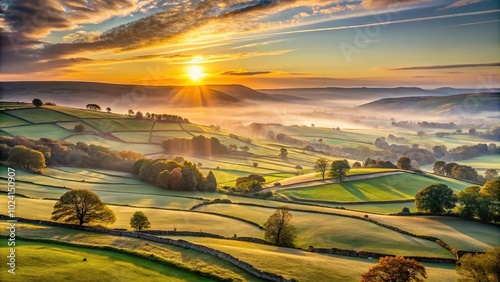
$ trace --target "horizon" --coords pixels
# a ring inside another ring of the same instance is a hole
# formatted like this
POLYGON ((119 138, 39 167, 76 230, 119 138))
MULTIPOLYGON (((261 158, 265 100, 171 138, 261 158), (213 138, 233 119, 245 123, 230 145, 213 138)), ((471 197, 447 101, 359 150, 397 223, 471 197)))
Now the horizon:
POLYGON ((69 81, 158 86, 215 85, 242 85, 255 89, 316 88, 338 87, 343 88, 379 88, 416 87, 430 90, 445 87, 486 89, 499 87, 500 59, 497 53, 500 30, 500 4, 496 1, 471 1, 457 0, 421 1, 370 0, 352 1, 261 1, 249 0, 227 1, 169 1, 123 0, 101 5, 92 2, 72 3, 48 1, 39 7, 25 0, 14 0, 3 6, 0 15, 2 73, 0 81, 23 81, 28 77, 33 81, 69 81))

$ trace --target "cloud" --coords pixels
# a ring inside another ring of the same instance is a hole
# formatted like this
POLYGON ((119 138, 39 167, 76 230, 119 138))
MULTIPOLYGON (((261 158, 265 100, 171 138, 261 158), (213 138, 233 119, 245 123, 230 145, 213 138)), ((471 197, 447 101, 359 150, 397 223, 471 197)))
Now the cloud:
POLYGON ((263 46, 275 43, 277 43, 289 40, 290 39, 282 39, 280 40, 272 40, 261 42, 254 43, 237 46, 232 48, 233 49, 237 49, 248 48, 258 46, 263 46))
POLYGON ((30 0, 12 0, 3 12, 3 18, 13 32, 19 33, 26 37, 33 38, 43 37, 56 30, 71 30, 77 28, 82 24, 92 24, 99 23, 114 17, 123 17, 149 4, 153 0, 115 0, 111 1, 107 0, 40 0, 36 1, 30 0))
POLYGON ((77 31, 77 32, 69 34, 63 37, 63 42, 66 43, 76 43, 91 42, 95 42, 99 40, 99 37, 103 34, 100 32, 95 31, 91 32, 81 31, 77 31))
POLYGON ((481 0, 460 0, 444 7, 443 9, 454 8, 460 7, 477 3, 481 2, 481 0))
POLYGON ((431 1, 429 0, 363 0, 361 4, 363 6, 367 8, 382 8, 386 7, 402 5, 409 4, 427 2, 431 1))
POLYGON ((230 71, 226 71, 221 73, 221 75, 225 75, 242 76, 250 76, 257 75, 270 74, 274 72, 272 71, 249 71, 242 69, 238 69, 240 70, 230 71))
POLYGON ((377 68, 371 70, 387 70, 391 71, 406 70, 423 70, 444 69, 465 68, 486 67, 496 67, 500 66, 500 62, 496 62, 494 63, 490 63, 468 64, 462 64, 446 65, 442 65, 420 66, 416 66, 397 68, 377 68))

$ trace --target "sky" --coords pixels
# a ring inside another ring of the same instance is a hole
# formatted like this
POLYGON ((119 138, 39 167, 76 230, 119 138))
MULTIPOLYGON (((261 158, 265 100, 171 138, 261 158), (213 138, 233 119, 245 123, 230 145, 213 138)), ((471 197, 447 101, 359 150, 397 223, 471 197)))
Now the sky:
POLYGON ((451 87, 486 88, 500 87, 500 1, 494 0, 224 0, 0 0, 0 71, 0 81, 46 80, 87 81, 132 84, 158 85, 242 84, 256 89, 310 87, 419 87, 428 88, 451 87))

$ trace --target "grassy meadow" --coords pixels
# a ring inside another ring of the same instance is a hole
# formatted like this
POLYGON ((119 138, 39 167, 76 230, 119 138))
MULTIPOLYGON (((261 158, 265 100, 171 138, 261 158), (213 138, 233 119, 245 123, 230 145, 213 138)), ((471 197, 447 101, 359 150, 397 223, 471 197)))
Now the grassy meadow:
MULTIPOLYGON (((150 158, 176 156, 164 152, 160 145, 161 141, 172 138, 189 138, 200 135, 218 138, 224 145, 236 145, 239 152, 224 156, 198 156, 187 154, 183 158, 196 164, 205 176, 210 170, 215 174, 219 188, 235 186, 237 177, 258 173, 266 178, 265 188, 274 188, 274 182, 280 182, 282 188, 269 193, 283 201, 246 197, 234 194, 200 192, 170 191, 142 182, 133 174, 109 170, 56 166, 41 169, 41 175, 16 169, 16 216, 49 221, 56 200, 70 189, 85 189, 96 193, 116 215, 116 222, 108 227, 130 230, 129 220, 135 211, 146 213, 154 230, 200 231, 226 236, 265 238, 261 227, 278 206, 288 205, 293 215, 291 222, 297 229, 296 249, 225 239, 203 237, 169 236, 224 251, 261 269, 304 281, 359 281, 360 276, 375 264, 377 260, 320 254, 303 251, 309 247, 338 248, 411 256, 454 258, 453 254, 434 242, 402 234, 361 219, 350 218, 345 216, 368 217, 413 233, 438 237, 458 250, 477 251, 500 245, 499 227, 448 217, 412 216, 390 216, 405 207, 416 210, 412 201, 418 191, 433 183, 443 183, 458 192, 473 184, 468 182, 429 174, 421 175, 390 169, 362 168, 350 169, 346 183, 323 183, 312 167, 317 158, 344 159, 275 142, 233 133, 223 129, 195 124, 156 122, 116 114, 48 105, 38 109, 31 105, 0 102, 0 130, 6 135, 21 135, 36 139, 44 137, 75 143, 80 142, 108 147, 114 150, 130 150, 139 152, 150 158), (213 199, 229 199, 232 203, 199 205, 213 199), (287 148, 288 160, 277 157, 281 148, 287 148), (76 124, 83 124, 86 131, 77 133, 73 129, 76 124), (242 152, 242 146, 248 146, 248 152, 242 152), (353 175, 360 180, 349 180, 353 175)), ((27 281, 35 279, 33 273, 50 277, 51 265, 61 265, 53 272, 59 277, 68 278, 86 267, 82 281, 110 280, 165 281, 212 281, 191 272, 177 269, 175 265, 194 271, 206 272, 230 281, 260 281, 245 271, 215 256, 135 238, 121 237, 35 224, 17 223, 18 236, 95 246, 109 246, 159 257, 173 265, 169 267, 137 257, 117 252, 20 240, 19 247, 21 278, 27 281), (80 261, 86 256, 89 262, 80 261)), ((371 143, 378 137, 387 136, 387 129, 336 129, 318 127, 265 125, 267 129, 309 142, 322 142, 333 146, 377 148, 371 143)), ((413 130, 394 128, 392 133, 424 148, 445 144, 448 148, 485 142, 480 136, 458 135, 439 139, 431 129, 426 136, 418 137, 413 130)), ((455 266, 450 264, 426 264, 430 281, 456 281, 455 266)), ((480 171, 496 167, 496 156, 483 156, 461 162, 475 167, 480 171)), ((7 166, 0 165, 0 185, 7 186, 7 166)), ((7 206, 7 193, 0 193, 0 206, 7 206)), ((0 235, 6 235, 6 222, 0 222, 0 235)), ((361 160, 348 159, 350 164, 361 160)), ((0 253, 7 249, 0 245, 0 253)))
MULTIPOLYGON (((16 254, 19 258, 16 268, 16 281, 54 281, 56 276, 58 281, 75 280, 75 274, 78 273, 77 281, 86 281, 90 282, 97 281, 167 281, 172 282, 205 281, 216 281, 205 277, 198 276, 190 272, 163 265, 130 255, 109 251, 91 249, 28 241, 16 240, 16 254), (83 258, 88 259, 84 263, 83 258)), ((0 276, 1 281, 9 279, 7 271, 1 271, 0 276)), ((9 249, 5 246, 0 246, 0 253, 7 253, 9 249)), ((0 261, 5 266, 6 259, 3 255, 0 261)))
POLYGON ((295 199, 331 201, 340 202, 358 202, 381 201, 408 200, 413 199, 418 191, 434 183, 444 183, 457 192, 462 190, 471 185, 471 183, 443 177, 428 175, 424 176, 408 173, 403 174, 384 176, 369 179, 349 181, 349 182, 320 185, 312 187, 284 190, 280 190, 279 193, 295 199))

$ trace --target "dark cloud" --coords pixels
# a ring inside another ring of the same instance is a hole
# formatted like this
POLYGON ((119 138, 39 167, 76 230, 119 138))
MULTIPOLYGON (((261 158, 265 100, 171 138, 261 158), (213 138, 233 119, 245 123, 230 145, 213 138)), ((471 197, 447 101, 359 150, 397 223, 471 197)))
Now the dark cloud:
POLYGON ((226 72, 222 72, 221 75, 226 75, 243 76, 249 76, 258 75, 269 74, 274 73, 271 71, 224 71, 226 72))
POLYGON ((442 69, 464 68, 487 67, 493 67, 500 66, 500 62, 495 62, 497 63, 490 63, 470 64, 464 64, 444 65, 420 66, 405 67, 401 68, 397 68, 383 69, 385 70, 389 70, 393 71, 396 70, 421 70, 442 69))

